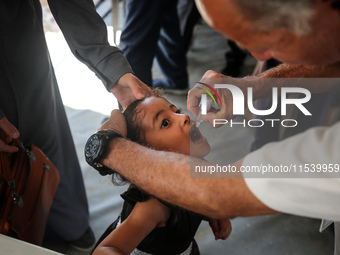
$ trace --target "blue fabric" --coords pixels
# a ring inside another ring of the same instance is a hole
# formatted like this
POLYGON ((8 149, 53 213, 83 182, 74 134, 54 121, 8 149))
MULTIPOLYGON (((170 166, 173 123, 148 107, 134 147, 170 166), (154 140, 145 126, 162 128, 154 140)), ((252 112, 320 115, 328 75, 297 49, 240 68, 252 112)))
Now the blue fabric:
POLYGON ((171 0, 128 0, 126 3, 126 12, 125 23, 121 37, 121 48, 124 54, 131 66, 136 76, 152 88, 152 75, 151 71, 154 58, 156 59, 161 71, 165 77, 162 82, 166 88, 185 89, 188 85, 188 77, 186 69, 186 54, 183 43, 183 39, 180 32, 179 20, 177 12, 177 1, 171 0))

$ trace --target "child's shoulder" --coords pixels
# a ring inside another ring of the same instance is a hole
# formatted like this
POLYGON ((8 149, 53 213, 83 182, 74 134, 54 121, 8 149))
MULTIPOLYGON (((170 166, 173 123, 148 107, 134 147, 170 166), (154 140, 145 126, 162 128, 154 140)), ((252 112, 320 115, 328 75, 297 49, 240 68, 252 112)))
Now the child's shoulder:
POLYGON ((157 227, 165 226, 171 215, 171 209, 165 204, 160 201, 156 198, 134 185, 132 183, 128 189, 128 190, 121 194, 121 196, 127 204, 124 204, 123 212, 122 212, 125 217, 130 217, 131 219, 131 214, 135 214, 132 217, 136 218, 139 221, 146 220, 148 223, 150 220, 157 221, 157 227))
POLYGON ((162 203, 157 199, 151 196, 144 200, 146 201, 136 203, 131 213, 131 215, 133 214, 135 218, 139 218, 139 220, 149 220, 151 219, 157 223, 157 227, 164 227, 169 219, 171 214, 169 207, 168 207, 162 203))

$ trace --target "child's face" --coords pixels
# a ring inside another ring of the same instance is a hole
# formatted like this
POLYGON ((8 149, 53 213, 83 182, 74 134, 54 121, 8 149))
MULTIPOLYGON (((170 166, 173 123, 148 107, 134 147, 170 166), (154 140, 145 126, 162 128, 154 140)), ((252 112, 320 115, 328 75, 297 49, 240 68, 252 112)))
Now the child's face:
POLYGON ((140 116, 143 119, 139 119, 140 123, 142 123, 145 136, 145 143, 158 150, 172 151, 184 154, 202 158, 209 153, 210 147, 206 140, 195 126, 195 122, 191 121, 188 115, 182 114, 178 108, 163 98, 159 97, 148 97, 137 107, 142 107, 142 112, 140 116))

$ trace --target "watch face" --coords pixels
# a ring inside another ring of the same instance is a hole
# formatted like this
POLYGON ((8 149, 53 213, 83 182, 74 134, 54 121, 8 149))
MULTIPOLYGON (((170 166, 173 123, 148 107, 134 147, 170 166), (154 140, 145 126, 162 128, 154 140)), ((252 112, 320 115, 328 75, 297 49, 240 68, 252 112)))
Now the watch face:
POLYGON ((92 135, 94 136, 90 137, 87 143, 86 148, 85 154, 86 158, 95 158, 94 155, 95 157, 98 153, 100 146, 99 147, 100 143, 99 140, 98 135, 92 135))

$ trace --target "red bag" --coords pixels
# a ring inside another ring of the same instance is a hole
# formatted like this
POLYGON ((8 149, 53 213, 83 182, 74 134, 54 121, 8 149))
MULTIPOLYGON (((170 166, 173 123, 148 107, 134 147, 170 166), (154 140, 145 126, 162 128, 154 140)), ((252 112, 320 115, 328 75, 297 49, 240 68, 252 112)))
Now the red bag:
MULTIPOLYGON (((43 240, 47 219, 54 195, 60 180, 59 174, 56 168, 44 154, 40 149, 33 145, 29 148, 25 148, 19 140, 15 140, 14 143, 20 150, 15 153, 0 152, 0 233, 37 245, 41 245, 43 240)), ((4 138, 4 133, 1 129, 0 137, 4 138)))

